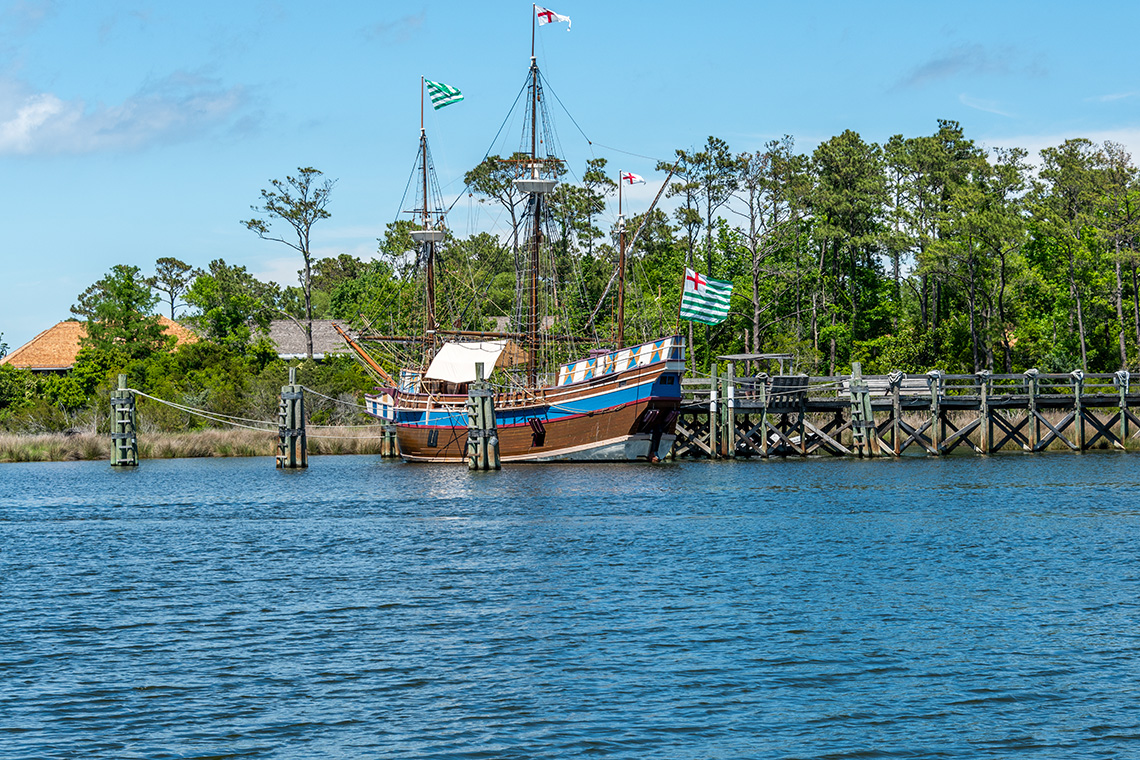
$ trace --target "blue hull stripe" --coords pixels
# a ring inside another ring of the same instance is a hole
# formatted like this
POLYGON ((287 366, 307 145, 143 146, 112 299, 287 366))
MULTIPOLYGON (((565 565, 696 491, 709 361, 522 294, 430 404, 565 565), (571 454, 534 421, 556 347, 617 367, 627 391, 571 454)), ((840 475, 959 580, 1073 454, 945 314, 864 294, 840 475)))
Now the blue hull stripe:
MULTIPOLYGON (((527 425, 530 418, 538 417, 545 421, 559 421, 626 406, 630 404, 654 399, 680 400, 680 383, 676 382, 667 385, 657 382, 621 388, 585 399, 575 400, 548 405, 536 405, 522 408, 496 409, 496 426, 501 427, 527 425)), ((463 407, 455 410, 433 409, 428 417, 426 411, 397 410, 396 417, 397 424, 410 427, 440 427, 444 428, 467 427, 467 414, 463 407)))

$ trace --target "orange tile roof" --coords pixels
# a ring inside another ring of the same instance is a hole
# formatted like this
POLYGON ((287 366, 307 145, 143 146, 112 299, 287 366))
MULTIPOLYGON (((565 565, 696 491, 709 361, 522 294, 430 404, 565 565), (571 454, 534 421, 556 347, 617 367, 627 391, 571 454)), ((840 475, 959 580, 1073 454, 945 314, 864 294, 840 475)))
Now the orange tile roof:
MULTIPOLYGON (((0 364, 8 364, 14 367, 36 370, 66 370, 74 366, 80 347, 80 340, 86 336, 86 323, 75 321, 64 321, 42 332, 27 343, 0 360, 0 364)), ((167 333, 175 336, 177 345, 198 341, 197 336, 188 329, 164 316, 160 316, 159 321, 167 333)))

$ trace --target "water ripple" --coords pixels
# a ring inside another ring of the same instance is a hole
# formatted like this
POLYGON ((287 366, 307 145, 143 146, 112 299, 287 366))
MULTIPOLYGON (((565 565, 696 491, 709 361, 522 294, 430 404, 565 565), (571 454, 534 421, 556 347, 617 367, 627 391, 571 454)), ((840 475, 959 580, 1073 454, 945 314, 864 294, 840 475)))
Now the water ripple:
POLYGON ((104 463, 0 465, 0 758, 558 758, 595 755, 619 758, 1094 758, 1135 756, 1140 729, 1133 706, 1139 686, 1140 562, 1134 548, 1140 529, 1140 459, 1129 454, 865 462, 820 460, 598 467, 518 467, 478 478, 459 468, 422 468, 366 457, 316 457, 305 473, 277 473, 269 460, 147 461, 134 473, 115 472, 104 463))

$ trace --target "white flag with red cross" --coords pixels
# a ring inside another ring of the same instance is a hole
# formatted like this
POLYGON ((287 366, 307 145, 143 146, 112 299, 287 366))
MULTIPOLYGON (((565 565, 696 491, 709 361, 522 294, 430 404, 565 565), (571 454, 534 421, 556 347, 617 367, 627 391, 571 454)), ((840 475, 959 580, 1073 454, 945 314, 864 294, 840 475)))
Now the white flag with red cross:
POLYGON ((539 25, 561 22, 566 22, 568 25, 568 32, 570 29, 571 21, 570 17, 561 15, 548 9, 535 5, 535 10, 538 20, 539 25))
POLYGON ((629 184, 645 184, 645 179, 639 175, 629 172, 625 172, 621 174, 621 180, 629 184))

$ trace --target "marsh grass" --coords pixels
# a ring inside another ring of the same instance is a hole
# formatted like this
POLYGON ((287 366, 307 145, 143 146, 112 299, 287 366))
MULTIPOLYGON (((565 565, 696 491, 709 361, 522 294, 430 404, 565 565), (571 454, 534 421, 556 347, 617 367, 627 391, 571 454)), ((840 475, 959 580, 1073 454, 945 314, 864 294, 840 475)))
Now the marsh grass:
MULTIPOLYGON (((139 459, 273 456, 276 452, 277 433, 238 429, 208 429, 175 433, 152 432, 139 434, 139 459)), ((67 434, 59 433, 17 434, 0 433, 0 462, 36 462, 110 459, 110 443, 109 436, 90 433, 67 434)), ((312 432, 307 442, 309 455, 340 454, 380 454, 380 426, 358 428, 321 428, 312 432)))

